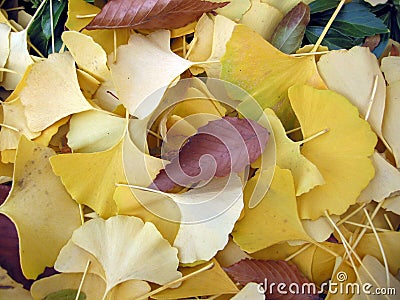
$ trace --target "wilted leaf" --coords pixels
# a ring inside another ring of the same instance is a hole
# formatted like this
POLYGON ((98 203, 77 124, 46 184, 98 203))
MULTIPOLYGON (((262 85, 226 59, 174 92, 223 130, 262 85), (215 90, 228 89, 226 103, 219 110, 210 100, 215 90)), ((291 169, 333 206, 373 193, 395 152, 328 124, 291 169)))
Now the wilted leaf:
POLYGON ((315 165, 321 173, 325 181, 324 185, 318 186, 298 198, 300 219, 317 219, 327 211, 331 214, 339 215, 345 212, 349 206, 355 203, 360 193, 374 176, 374 169, 369 157, 373 152, 377 139, 367 122, 359 117, 359 111, 346 98, 330 90, 318 90, 311 87, 298 85, 289 89, 289 95, 290 101, 302 128, 303 137, 307 138, 324 130, 329 130, 328 132, 307 142, 302 146, 301 153, 315 165))
POLYGON ((21 101, 25 108, 25 114, 27 121, 28 128, 33 131, 40 131, 48 127, 57 121, 71 114, 94 109, 87 101, 80 90, 75 69, 75 63, 71 55, 67 52, 61 54, 51 54, 48 59, 34 64, 27 75, 26 80, 26 84, 22 89, 20 93, 21 101))
POLYGON ((244 213, 244 217, 236 223, 233 233, 232 232, 233 239, 244 251, 252 253, 270 246, 277 243, 290 240, 301 240, 306 241, 311 239, 304 230, 299 218, 297 210, 297 205, 293 180, 290 171, 276 167, 258 174, 249 180, 244 191, 245 206, 244 213), (273 173, 273 179, 268 191, 260 203, 254 208, 249 208, 249 203, 252 192, 259 176, 264 183, 263 178, 268 178, 268 173, 273 173))
POLYGON ((116 214, 117 209, 113 197, 115 189, 115 183, 124 182, 125 178, 123 169, 122 152, 123 138, 111 148, 102 152, 90 153, 72 153, 58 155, 50 158, 51 165, 55 174, 59 176, 66 189, 77 202, 89 206, 102 217, 106 218, 116 214))
MULTIPOLYGON (((11 29, 8 25, 4 23, 0 23, 0 68, 4 68, 5 64, 6 64, 10 51, 10 41, 9 43, 11 29)), ((3 72, 0 71, 0 84, 3 80, 3 72)))
MULTIPOLYGON (((283 290, 292 295, 292 299, 301 299, 306 295, 313 299, 312 294, 303 294, 293 295, 288 289, 291 283, 300 285, 310 282, 298 269, 295 265, 292 265, 285 261, 279 260, 276 261, 272 260, 267 260, 245 259, 225 269, 230 276, 237 282, 243 285, 253 282, 263 284, 267 282, 269 286, 273 283, 277 284, 280 283, 284 283, 283 290)), ((266 297, 273 299, 283 294, 272 288, 272 294, 268 286, 264 286, 266 297)), ((318 296, 313 298, 318 299, 318 296)))
POLYGON ((361 115, 365 116, 368 110, 372 91, 374 84, 375 76, 378 76, 377 89, 374 98, 368 121, 377 135, 383 139, 382 130, 382 123, 385 106, 386 91, 384 78, 380 70, 378 62, 375 56, 370 52, 368 48, 362 47, 355 47, 349 50, 333 51, 321 57, 317 65, 321 76, 329 88, 334 91, 343 95, 353 104, 359 109, 361 115))
POLYGON ((278 25, 275 30, 272 37, 271 44, 283 52, 289 54, 294 52, 300 47, 305 33, 306 27, 310 20, 310 10, 309 6, 301 2, 291 10, 283 19, 278 25))
POLYGON ((369 202, 373 200, 377 202, 380 202, 395 192, 400 191, 400 171, 393 166, 381 155, 376 151, 375 151, 372 157, 372 161, 375 169, 375 177, 371 181, 367 187, 361 193, 358 199, 358 202, 369 202))
MULTIPOLYGON (((87 222, 73 233, 71 240, 81 251, 94 256, 104 271, 104 279, 106 282, 106 289, 105 294, 108 294, 113 288, 119 284, 129 280, 143 280, 152 282, 163 285, 182 276, 177 270, 178 265, 177 250, 169 245, 169 244, 161 235, 153 224, 148 222, 144 223, 139 218, 124 216, 116 216, 105 220, 99 218, 91 220, 87 222)), ((68 259, 68 253, 62 250, 60 255, 57 260, 57 265, 68 259)), ((67 269, 58 270, 69 273, 71 271, 67 269)), ((81 268, 85 268, 85 264, 81 268)))
MULTIPOLYGON (((267 108, 272 108, 281 120, 286 129, 292 129, 295 125, 295 117, 289 103, 287 96, 287 91, 290 86, 297 83, 307 83, 315 87, 323 88, 324 84, 319 76, 317 72, 316 65, 313 57, 309 56, 298 58, 286 55, 275 48, 256 33, 250 29, 242 25, 237 25, 234 30, 231 38, 227 45, 227 50, 221 61, 222 65, 221 79, 226 80, 237 85, 245 90, 256 99, 263 109, 267 108)), ((239 107, 245 111, 247 102, 245 100, 239 107)))
POLYGON ((178 155, 161 171, 153 181, 152 188, 156 188, 162 191, 169 191, 177 186, 189 186, 193 184, 204 180, 207 181, 214 177, 223 177, 228 175, 232 172, 240 173, 245 167, 256 160, 264 150, 269 136, 268 131, 257 123, 251 120, 228 117, 224 118, 210 122, 205 126, 199 128, 197 134, 191 137, 180 150, 178 155))
MULTIPOLYGON (((271 109, 266 109, 264 112, 268 118, 273 131, 276 148, 276 164, 281 168, 286 169, 290 169, 292 174, 295 186, 296 196, 299 196, 307 192, 316 186, 324 184, 325 182, 320 172, 314 164, 301 154, 300 149, 302 142, 294 142, 286 135, 285 130, 279 119, 271 109)), ((271 155, 269 152, 262 155, 271 155)))
POLYGON ((85 27, 88 29, 98 29, 123 28, 152 30, 163 29, 170 29, 182 27, 198 19, 202 14, 224 6, 229 2, 215 3, 206 1, 190 0, 160 0, 150 1, 143 0, 139 1, 113 0, 107 3, 102 9, 100 13, 85 27))
POLYGON ((149 115, 156 108, 168 86, 172 81, 192 65, 189 61, 185 60, 173 53, 170 49, 170 32, 166 30, 159 30, 147 36, 135 33, 131 36, 128 45, 122 45, 117 50, 117 61, 113 63, 113 56, 109 56, 109 64, 111 71, 113 80, 120 100, 131 114, 142 119, 149 115))
POLYGON ((240 21, 240 23, 245 25, 251 28, 259 34, 266 40, 270 40, 276 27, 282 19, 283 15, 281 11, 274 7, 262 1, 258 0, 252 0, 252 4, 250 9, 245 13, 240 21))
POLYGON ((0 212, 9 217, 16 224, 20 243, 20 250, 21 266, 24 274, 27 278, 34 279, 48 266, 53 265, 60 249, 70 237, 72 233, 80 224, 79 210, 77 205, 65 190, 59 179, 53 173, 48 158, 54 156, 54 151, 46 147, 41 146, 22 137, 18 147, 16 158, 12 189, 4 204, 0 208, 0 212))
MULTIPOLYGON (((212 259, 214 266, 210 269, 184 281, 178 288, 172 288, 161 292, 151 297, 155 299, 173 299, 190 298, 209 295, 228 294, 234 294, 238 292, 238 288, 236 286, 224 271, 215 259, 212 259)), ((179 268, 183 276, 187 275, 209 264, 209 262, 195 267, 187 267, 179 268)))

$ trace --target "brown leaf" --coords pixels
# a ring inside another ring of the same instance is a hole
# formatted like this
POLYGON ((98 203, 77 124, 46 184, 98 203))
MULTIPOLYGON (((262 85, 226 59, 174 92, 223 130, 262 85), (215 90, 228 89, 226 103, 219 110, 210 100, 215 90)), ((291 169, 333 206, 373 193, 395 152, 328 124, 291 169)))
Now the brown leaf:
POLYGON ((361 46, 366 47, 368 47, 369 48, 371 52, 378 46, 381 40, 380 36, 378 33, 377 35, 366 37, 363 45, 361 46))
POLYGON ((214 177, 224 177, 233 172, 237 173, 243 171, 245 167, 256 160, 264 150, 270 133, 263 127, 254 121, 246 119, 241 119, 233 117, 225 117, 221 119, 210 121, 207 125, 200 127, 195 135, 191 136, 180 150, 177 156, 172 159, 171 163, 167 165, 165 169, 160 172, 149 187, 163 191, 171 191, 177 186, 187 186, 205 180, 209 180, 214 177))
POLYGON ((301 273, 297 266, 282 260, 268 260, 244 259, 229 267, 225 268, 225 271, 237 282, 244 286, 245 285, 250 282, 260 283, 265 291, 266 299, 277 299, 281 300, 290 299, 296 300, 305 299, 318 299, 316 292, 318 289, 315 285, 315 293, 310 293, 306 287, 311 285, 309 280, 301 273), (304 290, 305 293, 302 293, 302 284, 307 284, 304 290), (292 293, 298 286, 300 293, 292 293), (277 288, 279 284, 281 288, 277 288))
POLYGON ((85 28, 89 30, 100 29, 123 28, 146 30, 169 29, 173 29, 182 27, 198 19, 204 13, 223 7, 230 2, 213 3, 199 0, 111 0, 103 7, 101 11, 85 28))

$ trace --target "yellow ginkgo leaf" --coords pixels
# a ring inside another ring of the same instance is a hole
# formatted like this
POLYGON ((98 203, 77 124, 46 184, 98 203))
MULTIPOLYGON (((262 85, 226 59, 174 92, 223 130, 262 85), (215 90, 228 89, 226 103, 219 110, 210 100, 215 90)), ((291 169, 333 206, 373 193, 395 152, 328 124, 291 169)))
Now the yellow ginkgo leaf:
POLYGON ((284 16, 281 11, 274 7, 260 0, 252 0, 251 8, 245 13, 240 21, 240 23, 245 25, 251 28, 259 34, 266 40, 270 40, 275 29, 284 16))
POLYGON ((283 12, 285 14, 286 14, 300 2, 305 2, 303 3, 308 4, 312 2, 314 0, 288 0, 284 1, 280 0, 261 0, 261 2, 270 4, 271 5, 283 12))
POLYGON ((19 32, 11 32, 10 37, 9 44, 10 50, 7 62, 4 67, 17 73, 3 73, 3 80, 1 84, 5 89, 10 90, 14 90, 22 78, 29 65, 33 64, 33 61, 29 53, 27 43, 27 30, 23 30, 19 32))
POLYGON ((35 142, 44 146, 48 146, 52 138, 58 131, 63 125, 67 124, 70 118, 68 117, 66 117, 58 121, 49 127, 42 131, 40 136, 34 139, 35 142))
MULTIPOLYGON (((226 17, 234 21, 239 21, 245 12, 249 10, 251 6, 251 4, 250 0, 233 0, 228 2, 230 3, 224 7, 216 9, 217 13, 226 17)), ((224 0, 212 0, 208 2, 224 2, 224 0)))
POLYGON ((361 193, 358 199, 358 202, 369 202, 373 200, 377 202, 380 202, 391 195, 393 193, 400 191, 400 171, 390 164, 382 155, 375 151, 372 157, 372 161, 375 169, 375 177, 371 181, 367 187, 361 193))
POLYGON ((65 44, 76 62, 79 68, 87 72, 94 77, 99 80, 104 81, 110 77, 110 72, 107 66, 107 55, 101 46, 94 41, 92 37, 86 35, 76 31, 65 31, 62 35, 62 39, 65 44))
POLYGON ((94 210, 102 217, 107 218, 116 214, 117 208, 113 198, 116 183, 125 181, 122 158, 122 153, 123 139, 122 139, 111 148, 105 151, 93 153, 81 153, 63 154, 52 157, 50 160, 54 173, 59 176, 64 185, 73 198, 79 203, 87 205, 94 210))
POLYGON ((20 98, 15 98, 17 99, 11 101, 7 101, 2 104, 4 118, 3 122, 6 126, 2 126, 0 133, 0 150, 2 151, 6 149, 16 149, 21 135, 25 136, 29 139, 33 139, 40 136, 41 132, 32 132, 28 127, 27 122, 25 116, 25 108, 22 104, 20 98), (7 128, 7 125, 11 127, 7 128))
MULTIPOLYGON (((315 241, 320 242, 326 241, 330 236, 333 233, 334 229, 327 218, 325 217, 321 217, 315 220, 301 220, 303 227, 307 234, 315 240, 315 241)), ((338 218, 338 217, 334 216, 330 217, 337 222, 338 218)))
POLYGON ((9 299, 28 300, 32 300, 32 298, 30 294, 21 284, 16 282, 11 278, 8 276, 7 271, 0 267, 0 299, 9 299))
POLYGON ((387 142, 390 146, 393 155, 395 159, 397 168, 400 168, 400 141, 398 137, 399 133, 398 117, 400 113, 400 73, 399 69, 400 63, 400 57, 391 56, 382 59, 382 63, 381 68, 389 85, 387 89, 386 107, 383 122, 383 134, 387 142))
POLYGON ((116 87, 117 93, 120 100, 131 114, 140 118, 144 118, 150 114, 158 105, 169 84, 193 64, 173 53, 170 49, 170 32, 166 30, 159 30, 147 36, 135 33, 131 35, 128 45, 123 45, 117 48, 117 61, 113 62, 113 55, 109 55, 109 66, 111 70, 113 81, 116 87), (161 60, 164 64, 158 64, 161 60))
MULTIPOLYGON (((184 281, 178 288, 172 288, 161 292, 152 296, 155 299, 171 299, 192 298, 210 295, 229 294, 234 294, 238 292, 238 288, 237 287, 228 276, 215 259, 210 260, 215 264, 212 268, 184 281)), ((190 274, 204 267, 210 263, 209 261, 208 263, 199 265, 195 267, 184 267, 179 269, 182 273, 183 276, 190 274)))
POLYGON ((249 299, 256 300, 261 300, 265 299, 265 295, 263 294, 259 284, 254 282, 251 282, 247 284, 246 285, 238 294, 231 298, 233 300, 245 300, 249 299))
POLYGON ((106 283, 106 290, 104 295, 107 295, 114 287, 123 282, 130 280, 143 280, 153 282, 162 285, 181 277, 181 273, 177 270, 178 266, 177 249, 173 248, 161 235, 153 224, 148 222, 144 223, 141 219, 135 217, 123 216, 115 216, 105 220, 99 218, 90 220, 74 232, 71 239, 74 244, 84 252, 88 253, 97 259, 104 272, 106 283))
POLYGON ((400 195, 396 195, 398 196, 395 196, 385 199, 383 205, 382 203, 382 207, 386 209, 388 211, 394 212, 395 214, 400 215, 400 195))
POLYGON ((101 82, 99 81, 94 77, 88 73, 80 69, 77 69, 77 77, 79 85, 83 94, 85 98, 90 99, 92 100, 93 96, 97 91, 101 84, 101 82))
MULTIPOLYGON (((324 83, 318 74, 315 62, 313 56, 293 57, 285 54, 281 52, 266 41, 258 34, 249 28, 243 25, 237 25, 234 30, 231 38, 227 44, 225 54, 221 60, 222 66, 221 79, 226 80, 237 85, 245 90, 256 99, 263 109, 268 108, 272 108, 281 120, 286 129, 292 129, 295 125, 295 117, 290 106, 287 96, 287 92, 288 88, 295 84, 308 84, 318 88, 324 88, 324 83)), ((247 101, 245 101, 238 107, 246 112, 247 101)), ((249 118, 252 114, 249 112, 249 118)), ((255 116, 257 120, 258 115, 255 116)))
POLYGON ((67 52, 61 54, 57 53, 49 55, 48 59, 34 64, 26 78, 26 85, 20 93, 21 102, 25 107, 25 113, 29 130, 34 131, 41 131, 48 127, 57 121, 71 114, 89 110, 93 108, 87 101, 80 90, 75 69, 75 63, 71 55, 67 52))
MULTIPOLYGON (((273 131, 276 147, 276 164, 281 168, 286 169, 290 169, 295 183, 296 197, 307 192, 316 186, 325 183, 323 178, 317 167, 301 154, 300 149, 302 142, 294 142, 286 135, 284 127, 274 112, 270 109, 266 109, 264 112, 268 118, 273 131)), ((264 154, 269 156, 269 153, 264 154)))
POLYGON ((384 78, 380 70, 378 61, 375 55, 371 53, 368 47, 360 47, 356 46, 349 50, 344 50, 332 51, 321 57, 317 64, 320 74, 329 88, 330 89, 346 97, 350 102, 356 106, 363 117, 369 114, 368 120, 376 134, 383 139, 382 130, 382 122, 385 109, 386 87, 384 78), (373 90, 376 75, 378 79, 372 106, 370 108, 370 100, 373 90))
POLYGON ((244 251, 252 253, 268 247, 277 243, 292 240, 310 240, 310 238, 304 230, 298 215, 293 179, 290 171, 276 167, 259 173, 253 178, 248 181, 244 192, 245 202, 244 217, 236 224, 232 234, 234 240, 244 251), (248 205, 250 196, 259 176, 269 178, 269 171, 274 173, 273 179, 268 191, 264 196, 261 202, 254 208, 250 209, 248 205))
MULTIPOLYGON (((9 38, 11 29, 8 25, 4 23, 0 23, 0 68, 4 68, 5 65, 7 61, 10 51, 10 45, 9 38)), ((2 82, 3 78, 3 72, 0 71, 0 82, 2 82)))
POLYGON ((349 206, 355 203, 360 193, 374 176, 374 169, 370 157, 373 153, 377 140, 368 123, 359 117, 359 111, 346 98, 330 90, 318 90, 308 86, 297 85, 289 89, 290 102, 300 123, 304 139, 328 130, 328 132, 308 141, 302 146, 301 153, 315 165, 321 173, 325 181, 324 185, 318 186, 298 198, 300 218, 305 219, 316 219, 324 215, 326 210, 330 214, 335 214, 339 215, 345 212, 349 206))
POLYGON ((67 135, 68 145, 74 152, 85 153, 105 151, 117 144, 122 138, 125 132, 127 125, 127 120, 118 116, 110 115, 112 114, 99 110, 92 110, 73 115, 70 121, 70 130, 67 135))
POLYGON ((71 236, 73 231, 80 225, 80 219, 78 206, 71 198, 57 176, 54 175, 49 162, 49 158, 55 155, 53 150, 30 141, 22 137, 18 146, 13 177, 13 185, 10 193, 4 204, 0 208, 0 212, 6 215, 15 223, 18 233, 20 244, 20 255, 22 271, 27 278, 34 279, 43 272, 45 267, 53 265, 60 250, 71 236))

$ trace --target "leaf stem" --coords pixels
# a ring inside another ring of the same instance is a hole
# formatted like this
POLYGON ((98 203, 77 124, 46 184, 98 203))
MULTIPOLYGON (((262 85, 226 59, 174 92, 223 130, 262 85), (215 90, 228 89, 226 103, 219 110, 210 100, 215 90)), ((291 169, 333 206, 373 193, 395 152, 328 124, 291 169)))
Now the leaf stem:
POLYGON ((80 282, 80 285, 79 285, 75 299, 75 300, 79 300, 79 296, 81 292, 83 285, 85 279, 91 262, 89 259, 88 261, 85 268, 84 272, 82 276, 82 278, 80 282))
POLYGON ((285 132, 286 134, 290 134, 298 131, 301 130, 301 127, 297 127, 297 128, 292 129, 285 132))
POLYGON ((19 73, 15 71, 10 69, 4 68, 0 68, 0 72, 5 72, 10 73, 17 74, 19 73))
POLYGON ((329 128, 327 128, 323 130, 314 134, 307 138, 299 142, 301 145, 310 141, 328 132, 329 132, 329 128))
MULTIPOLYGON (((362 224, 355 222, 350 221, 346 221, 343 223, 359 227, 368 229, 372 229, 372 227, 368 225, 362 224)), ((377 231, 386 232, 390 231, 390 230, 382 228, 376 228, 377 231)))
POLYGON ((52 53, 55 53, 55 43, 54 30, 54 26, 53 9, 53 0, 49 0, 50 19, 51 35, 51 41, 52 53))
POLYGON ((384 216, 385 220, 387 223, 391 231, 395 231, 395 230, 389 218, 388 217, 388 216, 385 212, 384 216))
POLYGON ((202 268, 187 275, 170 282, 148 293, 137 298, 134 299, 136 300, 140 300, 147 299, 147 298, 171 287, 192 277, 203 272, 211 269, 214 267, 214 263, 210 263, 202 268))
POLYGON ((12 126, 6 124, 0 123, 0 127, 3 127, 19 133, 20 131, 20 130, 12 126))
POLYGON ((45 4, 46 4, 47 0, 43 0, 35 12, 35 14, 34 14, 29 22, 26 27, 25 30, 28 30, 29 28, 32 24, 42 8, 45 4))
POLYGON ((329 20, 322 33, 318 39, 316 43, 312 49, 311 52, 316 52, 321 44, 323 40, 330 28, 335 19, 339 13, 341 9, 345 3, 346 0, 341 0, 333 14, 329 20))
POLYGON ((86 15, 76 15, 75 18, 80 19, 89 18, 93 18, 98 14, 88 14, 86 15))
POLYGON ((378 75, 375 75, 374 80, 373 86, 371 94, 369 101, 368 106, 365 117, 365 120, 368 121, 372 108, 374 102, 378 84, 378 75))
POLYGON ((321 51, 317 52, 312 52, 302 53, 298 53, 290 54, 290 56, 297 57, 308 56, 315 55, 326 54, 330 52, 331 51, 321 51))
POLYGON ((289 261, 291 260, 302 253, 314 244, 310 243, 309 243, 304 245, 300 248, 300 249, 296 251, 289 256, 284 259, 285 261, 289 261))

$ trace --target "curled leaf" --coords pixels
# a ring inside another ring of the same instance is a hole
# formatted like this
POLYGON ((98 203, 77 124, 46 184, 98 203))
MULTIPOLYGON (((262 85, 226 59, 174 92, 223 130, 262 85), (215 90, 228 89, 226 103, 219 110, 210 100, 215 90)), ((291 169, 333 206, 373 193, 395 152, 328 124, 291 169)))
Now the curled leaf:
POLYGON ((306 27, 310 20, 310 10, 309 6, 301 2, 293 8, 281 21, 276 28, 272 37, 271 43, 277 48, 283 52, 289 54, 294 52, 300 47, 305 33, 306 27))
POLYGON ((107 3, 100 12, 86 27, 88 30, 97 29, 124 28, 148 30, 167 29, 172 29, 182 27, 198 19, 202 14, 227 5, 230 2, 214 3, 206 1, 192 0, 154 0, 150 1, 146 0, 133 1, 127 0, 112 0, 107 3))
POLYGON ((215 176, 220 177, 228 176, 232 171, 237 173, 243 171, 245 167, 256 160, 261 154, 265 148, 269 134, 267 130, 255 122, 251 120, 228 117, 209 122, 206 126, 199 128, 197 134, 191 137, 179 152, 179 155, 174 158, 157 176, 150 187, 157 188, 162 191, 169 191, 178 185, 181 186, 187 186, 204 180, 208 180, 215 176))

